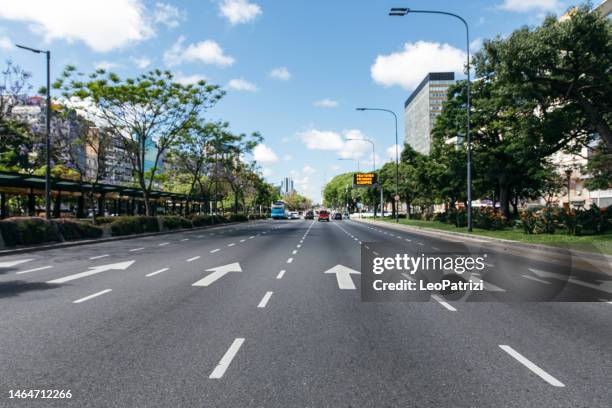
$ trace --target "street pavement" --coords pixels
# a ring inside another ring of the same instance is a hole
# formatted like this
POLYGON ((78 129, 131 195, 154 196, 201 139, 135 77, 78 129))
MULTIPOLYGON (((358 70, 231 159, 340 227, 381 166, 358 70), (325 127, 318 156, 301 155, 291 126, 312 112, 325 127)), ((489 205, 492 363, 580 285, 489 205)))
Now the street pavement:
MULTIPOLYGON (((566 284, 567 296, 588 302, 562 302, 448 301, 438 295, 427 302, 361 302, 360 267, 362 246, 374 243, 411 254, 486 250, 486 241, 480 244, 395 230, 380 224, 367 224, 349 220, 321 223, 303 220, 281 221, 266 220, 200 230, 0 257, 0 406, 115 407, 612 407, 612 292, 609 274, 581 270, 566 284), (71 399, 10 399, 10 391, 38 389, 71 390, 71 399)), ((491 297, 509 292, 517 282, 545 287, 557 281, 558 261, 491 253, 488 260, 497 273, 481 276, 491 297)))

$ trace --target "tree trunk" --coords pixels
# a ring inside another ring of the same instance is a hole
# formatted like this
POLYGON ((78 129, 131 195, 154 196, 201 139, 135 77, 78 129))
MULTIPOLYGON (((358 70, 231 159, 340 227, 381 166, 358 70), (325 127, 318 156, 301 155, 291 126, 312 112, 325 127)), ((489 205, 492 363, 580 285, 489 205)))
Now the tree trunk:
POLYGON ((500 203, 502 210, 504 216, 508 219, 510 219, 509 200, 509 191, 508 187, 500 184, 500 203))

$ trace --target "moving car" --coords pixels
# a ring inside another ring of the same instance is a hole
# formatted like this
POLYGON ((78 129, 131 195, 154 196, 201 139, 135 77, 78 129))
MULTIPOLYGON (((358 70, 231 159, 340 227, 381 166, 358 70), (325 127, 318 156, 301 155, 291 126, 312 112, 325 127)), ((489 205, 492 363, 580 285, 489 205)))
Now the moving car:
POLYGON ((298 219, 300 218, 299 213, 294 211, 293 211, 289 213, 289 219, 293 220, 298 219))
POLYGON ((318 221, 325 221, 329 222, 330 220, 330 215, 328 211, 326 210, 320 210, 318 213, 318 221))
POLYGON ((348 212, 345 212, 343 216, 345 219, 350 219, 350 216, 348 212))
POLYGON ((305 213, 304 218, 306 220, 314 220, 314 212, 310 210, 305 213))
POLYGON ((336 212, 334 215, 334 220, 342 220, 342 214, 340 212, 336 212))

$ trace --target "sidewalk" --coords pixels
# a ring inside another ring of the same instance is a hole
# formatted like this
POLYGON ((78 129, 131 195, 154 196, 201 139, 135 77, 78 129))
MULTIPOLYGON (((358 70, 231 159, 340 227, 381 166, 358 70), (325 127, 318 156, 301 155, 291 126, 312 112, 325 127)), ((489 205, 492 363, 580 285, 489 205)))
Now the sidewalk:
POLYGON ((350 218, 354 221, 366 223, 376 224, 393 229, 405 231, 419 235, 451 240, 455 240, 459 239, 463 242, 469 243, 476 246, 481 246, 486 243, 486 250, 518 256, 537 258, 544 260, 552 260, 558 262, 563 261, 567 261, 570 256, 574 268, 605 273, 612 276, 612 256, 599 253, 571 250, 553 246, 526 243, 504 239, 469 234, 458 232, 442 231, 430 228, 412 226, 368 219, 350 218))

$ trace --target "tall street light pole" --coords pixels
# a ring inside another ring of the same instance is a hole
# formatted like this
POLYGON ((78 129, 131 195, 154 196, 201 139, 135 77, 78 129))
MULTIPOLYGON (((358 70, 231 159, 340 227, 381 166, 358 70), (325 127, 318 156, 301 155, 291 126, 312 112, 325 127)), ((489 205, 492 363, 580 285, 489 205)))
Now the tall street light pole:
POLYGON ((460 20, 464 24, 466 31, 467 67, 467 104, 466 108, 467 118, 466 132, 467 154, 467 216, 468 232, 472 232, 472 184, 471 161, 471 147, 470 124, 470 112, 471 108, 470 103, 470 88, 471 84, 470 69, 470 44, 469 27, 465 19, 458 15, 450 12, 429 10, 415 10, 408 8, 391 8, 389 14, 391 16, 404 16, 409 13, 415 13, 438 14, 450 16, 460 20))
POLYGON ((51 54, 49 50, 40 50, 17 44, 16 47, 38 54, 42 53, 46 54, 46 83, 47 81, 46 90, 46 161, 45 184, 45 217, 50 220, 51 216, 51 203, 50 192, 51 188, 50 173, 51 149, 50 136, 50 113, 51 107, 50 86, 50 64, 51 54))
POLYGON ((394 196, 396 222, 400 223, 399 222, 399 154, 398 131, 398 122, 397 115, 391 110, 379 108, 371 108, 361 107, 355 109, 358 111, 380 111, 389 113, 393 115, 395 122, 395 162, 396 166, 395 167, 396 172, 395 198, 394 196))
MULTIPOLYGON (((365 138, 363 139, 348 138, 345 140, 350 141, 360 141, 369 142, 372 146, 373 173, 374 172, 376 172, 375 157, 375 143, 370 139, 365 138)), ((380 192, 380 202, 381 210, 382 212, 383 198, 383 194, 382 187, 381 185, 380 192)), ((375 211, 376 213, 376 208, 375 211)))

